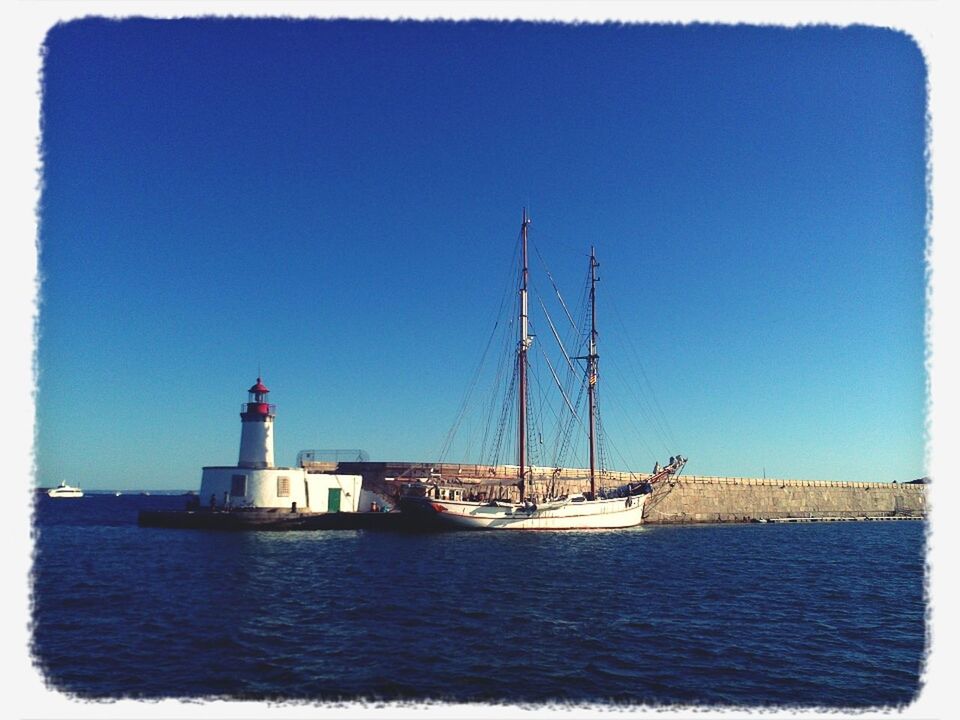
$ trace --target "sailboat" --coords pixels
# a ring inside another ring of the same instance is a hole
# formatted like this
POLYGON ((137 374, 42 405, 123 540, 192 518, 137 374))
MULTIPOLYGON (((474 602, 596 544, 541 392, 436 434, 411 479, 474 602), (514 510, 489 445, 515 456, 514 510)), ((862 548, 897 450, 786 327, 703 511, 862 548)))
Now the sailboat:
POLYGON ((463 488, 441 487, 442 480, 418 492, 407 491, 400 499, 401 510, 451 527, 465 529, 548 530, 617 529, 633 527, 642 524, 645 501, 656 483, 664 481, 682 470, 688 459, 676 454, 666 466, 655 465, 653 473, 641 482, 629 482, 618 487, 597 490, 597 416, 596 387, 598 379, 598 362, 596 318, 596 288, 598 263, 592 247, 590 257, 590 334, 587 354, 576 359, 585 361, 589 412, 589 492, 538 497, 530 492, 533 469, 527 458, 528 427, 527 408, 527 354, 532 344, 528 314, 528 227, 530 221, 524 208, 521 227, 521 270, 520 274, 517 357, 518 458, 516 486, 519 490, 519 502, 501 499, 477 500, 463 499, 463 488))

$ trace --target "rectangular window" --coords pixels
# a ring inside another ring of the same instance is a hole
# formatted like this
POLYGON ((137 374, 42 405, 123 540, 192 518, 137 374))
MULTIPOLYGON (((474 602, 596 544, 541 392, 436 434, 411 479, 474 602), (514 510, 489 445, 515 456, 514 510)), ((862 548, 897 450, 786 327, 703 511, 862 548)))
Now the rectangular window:
POLYGON ((230 495, 237 497, 241 497, 246 495, 246 475, 239 474, 237 475, 232 475, 231 488, 230 495))
POLYGON ((277 477, 277 497, 289 497, 290 493, 290 481, 288 477, 277 477))

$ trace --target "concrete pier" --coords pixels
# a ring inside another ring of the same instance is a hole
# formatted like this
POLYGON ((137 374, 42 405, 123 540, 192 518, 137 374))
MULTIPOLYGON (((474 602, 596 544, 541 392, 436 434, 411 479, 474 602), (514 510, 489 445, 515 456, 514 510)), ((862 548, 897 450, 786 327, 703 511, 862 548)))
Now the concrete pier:
POLYGON ((409 525, 401 513, 345 512, 320 513, 314 512, 294 512, 272 509, 212 511, 208 509, 188 510, 144 510, 138 514, 138 524, 142 527, 215 530, 350 530, 365 529, 398 530, 406 529, 409 525))

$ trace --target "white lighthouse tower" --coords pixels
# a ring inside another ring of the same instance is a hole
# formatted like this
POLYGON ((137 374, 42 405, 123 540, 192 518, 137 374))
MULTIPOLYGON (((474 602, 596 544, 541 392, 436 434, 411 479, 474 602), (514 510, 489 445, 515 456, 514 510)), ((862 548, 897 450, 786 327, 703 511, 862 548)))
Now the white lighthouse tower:
POLYGON ((274 467, 273 423, 275 418, 275 406, 267 403, 266 398, 270 391, 262 382, 262 378, 258 376, 256 384, 249 389, 249 401, 243 405, 241 411, 242 429, 238 463, 238 467, 262 469, 274 467))
POLYGON ((259 376, 256 382, 249 390, 249 401, 242 404, 240 414, 242 425, 239 457, 236 466, 207 466, 203 468, 199 501, 201 505, 212 510, 239 509, 274 509, 285 508, 298 512, 358 511, 362 481, 362 476, 309 471, 303 467, 279 467, 274 464, 274 432, 275 406, 267 402, 268 389, 259 376))

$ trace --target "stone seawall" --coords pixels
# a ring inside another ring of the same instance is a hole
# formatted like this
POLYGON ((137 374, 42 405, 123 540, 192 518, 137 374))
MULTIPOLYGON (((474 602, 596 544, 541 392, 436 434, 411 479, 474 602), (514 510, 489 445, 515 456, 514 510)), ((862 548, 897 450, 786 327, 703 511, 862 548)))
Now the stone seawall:
MULTIPOLYGON (((653 524, 739 522, 785 518, 803 518, 926 515, 925 485, 902 483, 814 481, 682 475, 671 482, 659 484, 645 507, 645 522, 653 524)), ((389 505, 395 505, 402 483, 420 480, 429 482, 441 475, 445 484, 459 485, 466 495, 517 499, 516 466, 489 466, 392 462, 342 462, 335 466, 338 473, 363 475, 363 489, 378 496, 389 505)), ((576 493, 590 489, 586 470, 570 469, 557 473, 548 468, 536 468, 538 478, 529 482, 529 492, 536 494, 551 490, 558 493, 576 493)), ((604 474, 603 485, 608 486, 648 479, 649 473, 608 472, 604 474)))
POLYGON ((645 512, 645 522, 651 524, 740 522, 791 517, 806 518, 926 515, 925 485, 919 484, 780 480, 744 478, 682 476, 660 486, 648 500, 645 512))

